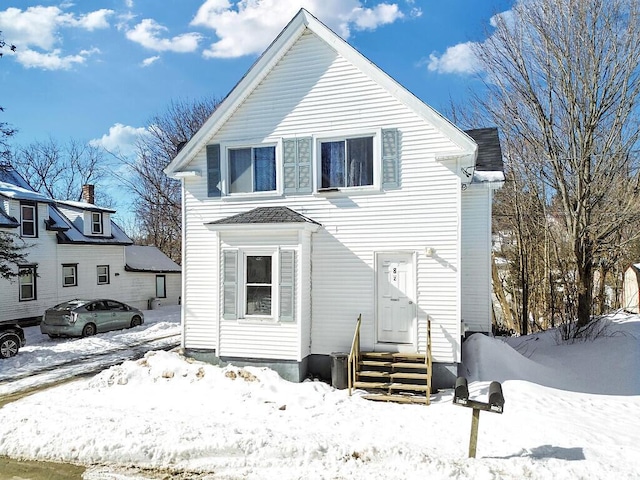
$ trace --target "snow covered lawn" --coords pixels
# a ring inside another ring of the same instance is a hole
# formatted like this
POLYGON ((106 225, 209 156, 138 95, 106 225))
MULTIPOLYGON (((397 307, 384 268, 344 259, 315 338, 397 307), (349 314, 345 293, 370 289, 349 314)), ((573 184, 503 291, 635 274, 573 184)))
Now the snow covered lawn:
POLYGON ((0 455, 92 465, 84 478, 150 478, 140 471, 132 476, 105 473, 132 466, 159 469, 192 478, 231 479, 554 479, 632 479, 640 476, 640 343, 640 317, 620 315, 610 319, 609 335, 592 342, 557 346, 552 332, 505 341, 477 335, 465 342, 466 369, 472 398, 484 399, 490 380, 501 380, 506 401, 503 415, 481 412, 477 459, 467 458, 472 410, 452 404, 452 391, 445 391, 433 396, 431 406, 373 403, 320 382, 288 383, 268 369, 229 366, 222 368, 186 359, 175 352, 153 351, 144 358, 113 367, 92 378, 66 384, 11 403, 0 409, 3 427, 0 433, 0 455))

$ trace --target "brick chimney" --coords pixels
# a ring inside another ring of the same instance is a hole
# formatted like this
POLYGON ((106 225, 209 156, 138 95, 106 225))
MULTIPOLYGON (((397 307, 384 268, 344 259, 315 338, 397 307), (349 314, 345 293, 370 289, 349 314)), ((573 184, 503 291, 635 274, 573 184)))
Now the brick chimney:
POLYGON ((94 185, 92 184, 86 184, 82 186, 82 200, 87 203, 94 204, 95 199, 94 194, 94 185))

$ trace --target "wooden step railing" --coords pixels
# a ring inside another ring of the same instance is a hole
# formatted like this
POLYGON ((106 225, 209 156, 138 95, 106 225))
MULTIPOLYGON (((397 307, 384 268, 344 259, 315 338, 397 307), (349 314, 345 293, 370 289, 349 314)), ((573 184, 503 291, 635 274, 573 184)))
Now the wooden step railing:
POLYGON ((360 331, 362 315, 360 314, 357 319, 355 331, 350 352, 348 358, 348 392, 350 397, 352 393, 353 383, 357 378, 357 375, 359 366, 360 342, 360 331))

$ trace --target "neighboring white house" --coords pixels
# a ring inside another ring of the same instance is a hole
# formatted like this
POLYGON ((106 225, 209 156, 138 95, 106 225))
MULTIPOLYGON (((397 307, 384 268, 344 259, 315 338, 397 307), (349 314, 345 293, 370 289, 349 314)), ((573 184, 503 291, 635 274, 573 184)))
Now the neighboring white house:
POLYGON ((627 269, 624 275, 622 297, 622 308, 626 311, 632 313, 640 313, 640 264, 632 264, 627 269))
POLYGON ((461 341, 465 332, 491 332, 491 279, 490 270, 492 190, 501 186, 504 180, 497 130, 481 129, 465 133, 415 97, 306 11, 299 12, 164 171, 183 184, 183 348, 196 358, 272 366, 286 378, 299 381, 308 373, 328 374, 331 352, 349 352, 358 315, 362 315, 361 343, 364 350, 425 352, 427 319, 432 321, 434 387, 453 385, 461 357, 461 341))
POLYGON ((87 184, 83 189, 84 202, 56 201, 36 192, 8 165, 0 165, 0 231, 16 235, 18 243, 25 242, 27 254, 26 261, 19 266, 20 275, 12 281, 0 278, 0 322, 40 318, 46 308, 74 298, 113 298, 141 308, 147 308, 151 299, 164 295, 167 303, 177 303, 179 297, 180 267, 154 247, 134 247, 131 240, 111 218, 115 211, 93 205, 93 186, 87 184), (127 248, 134 248, 132 261, 127 248), (138 248, 144 249, 138 254, 138 248))

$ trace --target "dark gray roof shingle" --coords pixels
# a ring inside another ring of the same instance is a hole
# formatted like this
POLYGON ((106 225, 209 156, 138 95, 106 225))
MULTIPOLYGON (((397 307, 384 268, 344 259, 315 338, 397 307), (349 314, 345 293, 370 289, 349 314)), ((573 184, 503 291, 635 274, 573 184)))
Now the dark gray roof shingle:
POLYGON ((500 142, 497 128, 493 127, 491 128, 483 128, 467 130, 465 132, 474 139, 478 146, 478 154, 476 162, 476 171, 495 171, 504 172, 504 167, 500 142))
POLYGON ((287 207, 259 207, 249 211, 208 223, 211 225, 234 224, 263 224, 286 223, 310 223, 319 225, 319 223, 304 216, 287 207))

